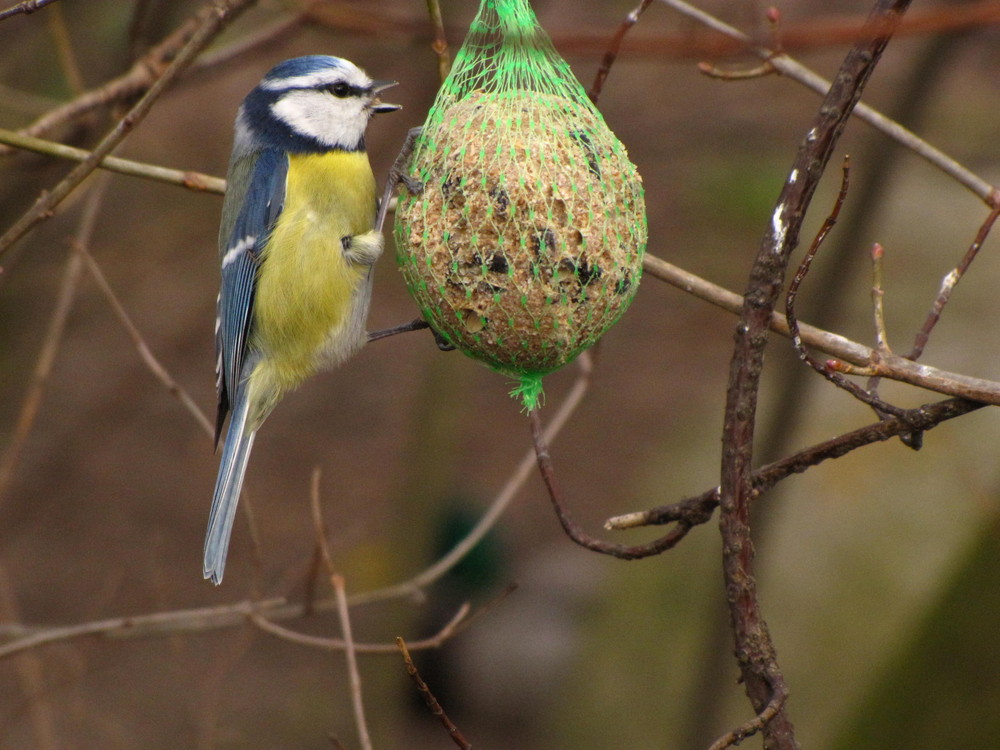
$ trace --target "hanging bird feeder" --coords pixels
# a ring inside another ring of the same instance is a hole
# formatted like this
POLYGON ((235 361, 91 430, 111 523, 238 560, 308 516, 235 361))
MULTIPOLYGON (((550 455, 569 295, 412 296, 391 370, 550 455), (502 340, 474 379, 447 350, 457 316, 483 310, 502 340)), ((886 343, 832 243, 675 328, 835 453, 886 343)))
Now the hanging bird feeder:
POLYGON ((484 0, 415 144, 406 174, 424 184, 420 195, 401 195, 395 225, 397 259, 408 288, 426 320, 441 339, 520 383, 513 393, 530 409, 538 405, 542 376, 566 364, 591 345, 625 312, 635 295, 641 274, 647 231, 642 180, 623 147, 540 26, 527 0, 484 0))

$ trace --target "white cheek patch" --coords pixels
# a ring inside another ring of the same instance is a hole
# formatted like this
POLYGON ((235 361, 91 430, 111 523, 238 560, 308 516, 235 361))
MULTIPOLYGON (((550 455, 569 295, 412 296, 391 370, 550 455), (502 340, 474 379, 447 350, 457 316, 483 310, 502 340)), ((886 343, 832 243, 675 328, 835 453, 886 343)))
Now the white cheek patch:
POLYGON ((326 92, 314 90, 294 90, 280 97, 271 107, 273 115, 297 133, 314 139, 329 147, 356 148, 363 136, 369 116, 364 103, 359 97, 338 98, 326 92))

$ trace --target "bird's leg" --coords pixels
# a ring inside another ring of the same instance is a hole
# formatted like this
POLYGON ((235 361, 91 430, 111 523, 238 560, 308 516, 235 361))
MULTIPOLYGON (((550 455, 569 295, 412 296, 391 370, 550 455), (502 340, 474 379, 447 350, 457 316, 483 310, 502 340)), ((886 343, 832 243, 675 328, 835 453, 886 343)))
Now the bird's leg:
POLYGON ((406 162, 413 152, 416 139, 422 131, 422 127, 416 127, 409 130, 399 153, 389 171, 386 183, 379 206, 375 227, 376 231, 381 232, 393 193, 398 185, 402 183, 412 195, 419 195, 423 189, 423 183, 405 173, 406 162))
MULTIPOLYGON (((399 184, 403 184, 411 195, 419 195, 423 190, 423 183, 405 173, 406 162, 413 153, 415 142, 422 130, 421 126, 409 130, 399 153, 389 171, 384 191, 380 202, 374 231, 380 235, 393 194, 399 184)), ((418 319, 411 322, 392 328, 370 333, 367 339, 371 342, 401 333, 430 328, 439 349, 443 351, 455 350, 455 346, 446 340, 423 319, 418 319)))
POLYGON ((450 343, 434 329, 423 319, 417 319, 410 322, 393 327, 372 332, 368 334, 368 341, 369 343, 395 335, 430 328, 436 343, 440 351, 453 351, 456 347, 450 343))
POLYGON ((437 346, 440 351, 454 351, 457 347, 451 343, 435 330, 430 328, 437 346))
POLYGON ((384 222, 393 193, 399 184, 403 184, 412 195, 419 195, 423 189, 423 183, 405 174, 406 162, 413 152, 416 139, 422 130, 421 126, 409 130, 399 153, 390 169, 379 206, 374 229, 366 233, 341 238, 345 255, 351 262, 362 265, 373 265, 383 253, 384 241, 382 233, 384 222))
POLYGON ((422 319, 417 319, 407 323, 390 328, 376 331, 368 333, 368 339, 369 343, 398 334, 424 329, 430 326, 422 319))

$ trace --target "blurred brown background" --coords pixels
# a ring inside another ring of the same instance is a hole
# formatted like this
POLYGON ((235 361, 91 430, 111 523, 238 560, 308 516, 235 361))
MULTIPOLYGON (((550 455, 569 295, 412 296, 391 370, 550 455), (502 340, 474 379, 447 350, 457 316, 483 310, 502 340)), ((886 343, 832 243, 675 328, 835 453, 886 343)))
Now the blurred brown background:
MULTIPOLYGON (((238 517, 225 582, 217 589, 200 578, 202 539, 218 459, 198 424, 148 370, 93 279, 84 271, 33 426, 0 499, 0 632, 199 607, 276 596, 301 602, 315 543, 309 508, 310 475, 317 466, 335 563, 353 594, 397 583, 428 565, 491 500, 529 447, 529 428, 504 379, 458 353, 440 353, 425 332, 378 341, 340 370, 322 374, 284 400, 259 434, 247 481, 259 539, 259 568, 245 515, 238 517)), ((1000 730, 998 420, 987 408, 928 433, 920 453, 891 440, 793 477, 760 503, 756 538, 763 605, 792 693, 789 709, 805 748, 992 747, 1000 730)), ((520 588, 421 665, 451 715, 478 748, 698 748, 751 715, 731 659, 715 525, 701 526, 673 552, 627 564, 582 551, 565 538, 534 475, 472 562, 416 599, 354 608, 354 637, 364 642, 412 641, 437 631, 465 599, 484 605, 515 580, 520 588)), ((343 655, 284 642, 248 624, 196 634, 58 642, 0 661, 0 748, 327 748, 331 734, 357 749, 343 655)), ((708 32, 656 1, 638 23, 606 85, 600 107, 645 178, 651 253, 739 292, 791 159, 818 105, 819 97, 778 76, 727 84, 697 73, 708 32)), ((577 520, 597 535, 606 517, 677 500, 718 484, 719 440, 733 318, 647 276, 632 308, 602 342, 590 394, 552 448, 556 469, 577 520)), ((890 343, 906 351, 943 277, 960 258, 988 211, 979 200, 922 161, 854 121, 837 152, 852 154, 854 186, 838 225, 802 289, 800 317, 871 344, 869 247, 884 244, 890 343)), ((253 51, 185 75, 116 153, 137 160, 224 176, 237 103, 275 62, 303 53, 334 53, 401 84, 390 94, 405 110, 373 122, 368 144, 377 175, 385 174, 407 129, 421 122, 438 83, 425 2, 330 2, 317 4, 315 17, 253 51)), ((153 354, 208 414, 214 412, 213 337, 219 197, 113 174, 89 178, 88 190, 107 184, 89 247, 153 354)), ((903 36, 893 41, 864 98, 993 182, 999 180, 1000 27, 983 25, 903 36)), ((201 6, 195 1, 63 3, 0 23, 0 127, 17 130, 74 93, 59 57, 71 48, 85 89, 101 85, 201 6)), ((1 260, 0 291, 0 450, 10 451, 89 192, 85 188, 1 260)), ((871 412, 800 365, 786 342, 775 338, 768 353, 757 456, 764 461, 872 421, 871 412)), ((997 239, 993 237, 953 296, 924 360, 945 369, 997 380, 997 239)), ((447 748, 451 740, 419 702, 397 655, 360 657, 364 696, 375 747, 447 748)), ((537 0, 535 10, 585 86, 590 86, 609 35, 633 5, 632 0, 537 0)), ((789 52, 823 75, 832 76, 847 47, 822 33, 836 20, 863 18, 868 3, 791 0, 780 5, 786 29, 816 31, 789 52)), ((0 220, 6 228, 69 167, 49 157, 0 156, 0 220)), ((389 251, 379 264, 370 329, 400 324, 416 316, 389 251)), ((244 14, 211 49, 217 52, 302 9, 294 3, 267 2, 244 14)), ((768 41, 763 3, 711 1, 699 6, 768 41)), ((453 52, 477 4, 443 1, 453 52)), ((86 148, 111 122, 102 111, 91 123, 52 136, 86 148)), ((546 416, 555 411, 576 375, 573 367, 546 379, 546 416)), ((806 225, 817 229, 835 194, 840 170, 831 169, 806 225)), ((339 636, 335 613, 285 624, 317 635, 339 636)), ((889 384, 882 394, 907 407, 936 397, 889 384)), ((712 57, 721 66, 747 67, 752 59, 712 57)), ((657 533, 647 529, 614 538, 638 542, 657 533)))

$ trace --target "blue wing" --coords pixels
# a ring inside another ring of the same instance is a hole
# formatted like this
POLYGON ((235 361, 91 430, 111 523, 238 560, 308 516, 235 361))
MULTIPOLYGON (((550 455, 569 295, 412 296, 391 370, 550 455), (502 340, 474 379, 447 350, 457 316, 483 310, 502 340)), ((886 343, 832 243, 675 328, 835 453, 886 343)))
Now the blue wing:
MULTIPOLYGON (((236 402, 248 354, 248 346, 253 318, 254 295, 258 268, 262 260, 262 251, 284 206, 288 159, 286 152, 268 148, 248 157, 251 161, 245 192, 237 189, 227 196, 223 222, 230 211, 236 212, 229 235, 221 251, 221 285, 219 297, 216 337, 218 406, 215 441, 217 445, 227 414, 236 402)), ((241 167, 235 163, 230 170, 230 182, 241 167)))

